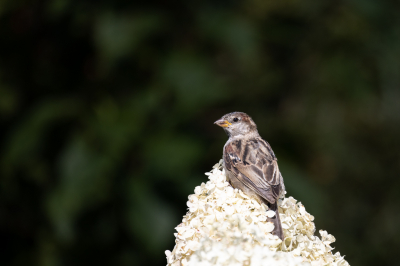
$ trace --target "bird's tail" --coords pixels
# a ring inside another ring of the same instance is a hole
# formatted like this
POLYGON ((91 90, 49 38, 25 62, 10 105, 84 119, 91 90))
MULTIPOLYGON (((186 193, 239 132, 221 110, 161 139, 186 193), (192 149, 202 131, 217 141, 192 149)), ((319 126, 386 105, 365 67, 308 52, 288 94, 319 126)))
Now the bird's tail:
POLYGON ((268 221, 273 223, 274 225, 274 229, 272 233, 273 234, 279 237, 282 241, 284 240, 284 236, 282 227, 279 215, 277 203, 276 201, 274 204, 268 203, 269 209, 275 211, 276 215, 274 217, 266 219, 268 220, 268 221))

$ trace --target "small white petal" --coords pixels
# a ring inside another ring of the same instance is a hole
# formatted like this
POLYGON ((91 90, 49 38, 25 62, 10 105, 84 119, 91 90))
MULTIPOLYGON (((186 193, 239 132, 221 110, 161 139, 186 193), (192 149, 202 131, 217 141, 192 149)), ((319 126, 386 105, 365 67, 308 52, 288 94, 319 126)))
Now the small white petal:
POLYGON ((270 218, 272 218, 276 215, 275 211, 269 210, 266 212, 266 216, 270 218))

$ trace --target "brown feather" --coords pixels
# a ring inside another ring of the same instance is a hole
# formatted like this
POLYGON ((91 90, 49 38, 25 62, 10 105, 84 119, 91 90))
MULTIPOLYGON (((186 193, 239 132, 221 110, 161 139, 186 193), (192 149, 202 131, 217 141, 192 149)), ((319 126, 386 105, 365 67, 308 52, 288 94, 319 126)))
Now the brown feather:
POLYGON ((224 151, 224 157, 226 161, 227 169, 234 172, 233 173, 244 185, 255 190, 256 194, 274 204, 279 195, 280 189, 281 189, 280 182, 280 174, 276 159, 266 148, 267 145, 265 141, 260 138, 256 140, 249 140, 233 141, 226 145, 224 151), (263 145, 256 145, 260 148, 257 149, 255 143, 260 143, 263 145), (240 172, 242 176, 238 176, 240 172))

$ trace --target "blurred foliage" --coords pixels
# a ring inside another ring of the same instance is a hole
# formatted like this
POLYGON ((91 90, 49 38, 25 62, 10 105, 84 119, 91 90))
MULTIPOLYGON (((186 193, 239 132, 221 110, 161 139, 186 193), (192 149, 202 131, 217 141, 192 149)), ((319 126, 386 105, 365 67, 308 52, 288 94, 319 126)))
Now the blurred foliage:
POLYGON ((278 157, 289 195, 299 199, 315 217, 317 229, 326 229, 337 238, 336 247, 352 265, 393 265, 400 247, 400 180, 397 176, 400 172, 400 29, 399 2, 370 0, 326 1, 261 1, 196 1, 56 0, 38 1, 4 0, 0 2, 0 157, 0 215, 0 265, 165 265, 164 250, 174 247, 174 229, 186 211, 186 199, 196 185, 208 180, 203 174, 221 158, 226 135, 212 123, 228 111, 248 112, 258 124, 260 134, 269 141, 278 157))

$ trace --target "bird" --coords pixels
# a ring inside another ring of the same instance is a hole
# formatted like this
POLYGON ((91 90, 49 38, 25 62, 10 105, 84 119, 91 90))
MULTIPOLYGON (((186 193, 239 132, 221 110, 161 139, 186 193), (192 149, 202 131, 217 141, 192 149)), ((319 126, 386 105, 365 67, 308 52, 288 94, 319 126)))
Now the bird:
POLYGON ((227 176, 227 180, 233 188, 241 189, 247 196, 267 205, 269 209, 275 211, 275 216, 267 219, 274 224, 274 229, 271 233, 277 236, 283 241, 284 236, 278 210, 277 202, 280 196, 285 194, 285 188, 282 175, 279 170, 277 159, 269 143, 263 139, 259 134, 255 123, 250 116, 242 112, 233 112, 225 115, 220 119, 213 123, 222 127, 227 134, 229 138, 223 149, 223 166, 227 176))

